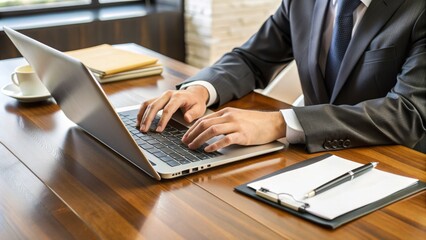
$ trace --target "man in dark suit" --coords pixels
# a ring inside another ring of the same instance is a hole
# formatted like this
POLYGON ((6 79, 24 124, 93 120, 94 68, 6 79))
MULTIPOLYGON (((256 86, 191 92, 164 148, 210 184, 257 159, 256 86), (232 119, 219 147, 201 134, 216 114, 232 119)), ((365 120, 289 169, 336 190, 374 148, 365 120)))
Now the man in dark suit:
POLYGON ((173 113, 179 109, 183 110, 185 118, 189 123, 202 116, 208 105, 221 105, 233 99, 242 97, 256 88, 264 88, 292 59, 296 60, 304 96, 305 106, 277 112, 260 112, 228 108, 199 119, 184 136, 182 140, 191 148, 196 148, 213 136, 222 135, 226 136, 204 149, 211 151, 233 144, 249 145, 266 143, 285 136, 292 143, 305 143, 308 151, 313 152, 369 145, 400 144, 413 148, 416 144, 424 145, 426 138, 426 0, 284 0, 279 8, 245 44, 226 54, 212 66, 204 69, 186 81, 180 90, 166 92, 159 98, 150 100, 142 104, 139 115, 141 130, 146 132, 158 110, 164 109, 157 131, 162 131, 173 113))

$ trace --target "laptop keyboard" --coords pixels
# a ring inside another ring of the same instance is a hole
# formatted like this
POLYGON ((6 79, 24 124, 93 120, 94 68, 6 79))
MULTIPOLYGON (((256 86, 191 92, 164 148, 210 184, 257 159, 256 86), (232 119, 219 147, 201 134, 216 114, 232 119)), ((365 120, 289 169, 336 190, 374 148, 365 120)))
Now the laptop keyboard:
POLYGON ((202 145, 199 149, 193 150, 189 149, 186 145, 181 142, 181 139, 188 128, 171 119, 162 133, 154 132, 160 119, 158 115, 152 123, 149 131, 145 133, 140 132, 136 127, 136 116, 124 113, 118 113, 120 117, 136 142, 141 148, 157 157, 159 159, 172 167, 176 167, 177 166, 205 160, 221 155, 219 152, 214 152, 208 153, 202 150, 208 145, 206 144, 202 145))

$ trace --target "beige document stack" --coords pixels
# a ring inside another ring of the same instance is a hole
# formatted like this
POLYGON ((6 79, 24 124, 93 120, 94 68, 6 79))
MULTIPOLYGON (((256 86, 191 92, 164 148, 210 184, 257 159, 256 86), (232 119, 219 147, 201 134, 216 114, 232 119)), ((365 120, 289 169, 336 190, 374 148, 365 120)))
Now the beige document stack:
POLYGON ((99 82, 103 83, 136 78, 162 74, 163 69, 162 65, 158 63, 158 59, 137 53, 116 48, 107 44, 67 52, 67 54, 79 60, 91 70, 99 82))

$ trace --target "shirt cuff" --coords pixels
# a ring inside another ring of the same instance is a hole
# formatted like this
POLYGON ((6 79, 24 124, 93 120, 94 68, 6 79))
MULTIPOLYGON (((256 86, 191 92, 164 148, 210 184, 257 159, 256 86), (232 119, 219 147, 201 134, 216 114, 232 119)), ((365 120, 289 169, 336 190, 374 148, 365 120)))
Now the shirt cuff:
POLYGON ((285 110, 281 110, 281 112, 283 116, 287 126, 286 131, 286 137, 287 141, 291 144, 298 144, 305 143, 305 135, 300 123, 295 113, 292 109, 283 109, 285 110))
POLYGON ((207 107, 208 107, 218 102, 218 99, 216 90, 211 83, 210 83, 206 81, 192 81, 194 82, 189 82, 181 85, 180 89, 185 89, 192 85, 199 85, 204 86, 207 90, 209 94, 209 97, 207 103, 207 107))

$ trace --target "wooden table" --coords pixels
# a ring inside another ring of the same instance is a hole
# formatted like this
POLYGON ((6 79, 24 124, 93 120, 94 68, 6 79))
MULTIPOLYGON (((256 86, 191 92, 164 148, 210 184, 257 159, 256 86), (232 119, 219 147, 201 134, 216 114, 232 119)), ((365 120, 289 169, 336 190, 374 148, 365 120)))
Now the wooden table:
MULTIPOLYGON (((23 104, 0 93, 0 239, 98 239, 274 239, 426 239, 426 192, 420 193, 379 210, 334 230, 328 230, 235 192, 234 187, 279 169, 321 154, 307 154, 301 146, 291 146, 285 150, 212 169, 173 180, 155 181, 75 126, 52 101, 23 104)), ((114 106, 119 107, 138 104, 144 100, 157 96, 197 71, 197 69, 132 44, 120 46, 160 58, 166 68, 162 76, 106 84, 102 86, 114 106)), ((378 160, 380 169, 426 181, 426 155, 402 146, 382 146, 336 151, 332 153, 362 163, 378 160)), ((274 110, 289 107, 283 103, 253 93, 227 105, 250 109, 274 110)), ((10 83, 10 75, 15 67, 24 63, 22 58, 0 61, 0 86, 10 83)))

